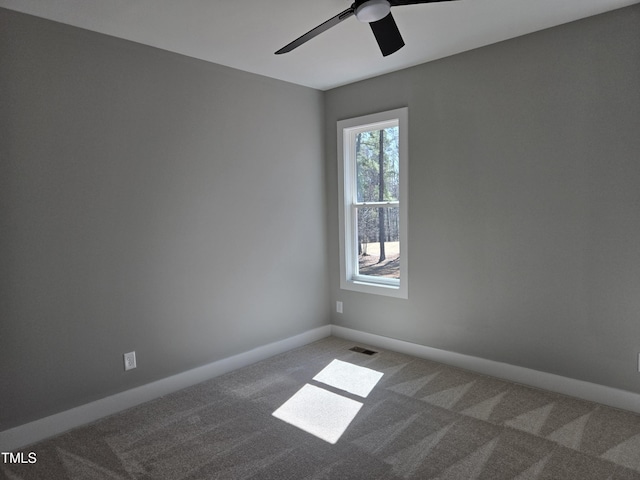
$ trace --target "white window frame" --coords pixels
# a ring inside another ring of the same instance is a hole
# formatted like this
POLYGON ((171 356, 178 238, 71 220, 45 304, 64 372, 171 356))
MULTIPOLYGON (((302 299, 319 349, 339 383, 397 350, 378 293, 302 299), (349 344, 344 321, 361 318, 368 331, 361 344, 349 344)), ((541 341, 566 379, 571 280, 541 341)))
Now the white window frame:
POLYGON ((408 107, 337 121, 338 155, 340 270, 340 285, 341 289, 408 299, 408 240, 407 235, 408 213, 408 107), (366 131, 386 128, 397 124, 399 129, 399 183, 400 189, 398 202, 357 202, 355 147, 356 134, 366 131), (355 274, 358 259, 356 223, 357 219, 355 204, 370 206, 398 206, 400 224, 399 239, 401 252, 400 259, 400 280, 355 274))

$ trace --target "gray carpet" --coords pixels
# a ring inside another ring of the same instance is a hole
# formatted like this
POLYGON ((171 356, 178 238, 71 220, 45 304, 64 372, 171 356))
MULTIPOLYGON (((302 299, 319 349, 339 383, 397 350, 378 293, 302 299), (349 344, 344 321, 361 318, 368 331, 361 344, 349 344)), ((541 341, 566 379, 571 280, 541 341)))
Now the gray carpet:
POLYGON ((347 350, 354 343, 330 337, 115 415, 21 450, 37 452, 37 464, 0 466, 0 476, 10 479, 157 479, 161 480, 200 479, 436 479, 440 480, 475 479, 500 480, 567 479, 640 480, 640 415, 508 382, 397 353, 379 350, 373 357, 347 350), (362 407, 337 443, 331 444, 271 415, 307 383, 362 403, 362 407), (335 358, 384 373, 366 399, 311 379, 335 358))

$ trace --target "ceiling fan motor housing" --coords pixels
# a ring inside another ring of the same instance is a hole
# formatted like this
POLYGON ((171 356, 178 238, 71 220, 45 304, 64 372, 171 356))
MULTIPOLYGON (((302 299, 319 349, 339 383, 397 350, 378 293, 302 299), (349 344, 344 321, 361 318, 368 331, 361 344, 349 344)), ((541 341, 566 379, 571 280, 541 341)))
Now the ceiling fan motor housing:
POLYGON ((364 2, 355 2, 355 15, 358 20, 365 23, 370 23, 378 21, 386 17, 390 12, 390 3, 386 0, 365 0, 364 2))

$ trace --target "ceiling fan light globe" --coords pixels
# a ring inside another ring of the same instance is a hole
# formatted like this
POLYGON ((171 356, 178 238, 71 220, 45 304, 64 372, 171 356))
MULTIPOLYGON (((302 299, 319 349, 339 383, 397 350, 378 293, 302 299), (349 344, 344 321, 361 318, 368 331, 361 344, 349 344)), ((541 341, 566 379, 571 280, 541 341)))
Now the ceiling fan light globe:
POLYGON ((386 17, 390 12, 390 3, 386 0, 368 0, 357 7, 355 13, 356 18, 360 21, 366 23, 370 23, 378 21, 386 17))

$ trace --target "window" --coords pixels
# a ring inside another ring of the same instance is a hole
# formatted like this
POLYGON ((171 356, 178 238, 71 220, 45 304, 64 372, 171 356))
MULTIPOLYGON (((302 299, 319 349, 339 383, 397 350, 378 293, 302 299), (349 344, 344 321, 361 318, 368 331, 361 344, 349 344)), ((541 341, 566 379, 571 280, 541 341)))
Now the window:
POLYGON ((338 154, 340 243, 341 289, 407 298, 407 134, 408 108, 400 109, 346 120, 338 121, 338 154))

